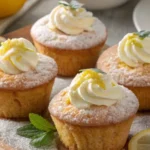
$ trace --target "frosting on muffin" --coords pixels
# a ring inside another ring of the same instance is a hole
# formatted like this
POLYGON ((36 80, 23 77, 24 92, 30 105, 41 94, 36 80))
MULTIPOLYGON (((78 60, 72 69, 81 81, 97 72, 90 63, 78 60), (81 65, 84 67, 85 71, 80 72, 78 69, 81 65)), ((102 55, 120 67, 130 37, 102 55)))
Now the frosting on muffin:
POLYGON ((100 73, 95 72, 94 70, 88 69, 84 71, 76 76, 72 82, 70 86, 69 93, 68 91, 69 98, 71 102, 75 107, 80 108, 87 108, 91 106, 92 105, 102 106, 102 105, 106 106, 110 106, 116 103, 123 98, 124 95, 121 87, 108 75, 100 73))
POLYGON ((48 26, 51 30, 56 29, 57 29, 67 34, 72 35, 77 35, 85 31, 93 31, 92 25, 93 25, 95 18, 94 18, 92 13, 87 11, 83 8, 81 7, 77 8, 73 8, 71 7, 72 5, 66 2, 66 5, 59 5, 55 8, 54 8, 50 14, 50 19, 48 23, 48 26))
POLYGON ((121 86, 123 90, 124 96, 120 101, 117 101, 117 103, 108 107, 104 106, 99 106, 93 105, 89 108, 83 108, 79 109, 70 103, 66 103, 67 98, 68 100, 68 95, 69 87, 63 90, 59 93, 52 99, 50 103, 49 108, 51 115, 63 121, 74 125, 89 126, 105 126, 107 125, 119 123, 128 119, 134 116, 138 109, 139 105, 138 101, 135 95, 131 91, 126 88, 122 86, 121 86))
POLYGON ((75 35, 68 35, 64 33, 57 30, 50 30, 47 25, 49 22, 49 15, 46 16, 40 19, 32 26, 31 30, 31 34, 34 40, 35 40, 44 45, 49 47, 53 47, 57 48, 61 50, 65 49, 72 50, 76 50, 87 49, 98 45, 99 44, 103 43, 106 39, 107 35, 106 30, 106 28, 102 22, 97 18, 96 18, 94 23, 92 27, 93 29, 93 31, 89 32, 82 32, 81 34, 75 35))
POLYGON ((0 47, 0 68, 4 73, 11 74, 18 74, 22 72, 26 72, 30 70, 35 69, 38 62, 38 55, 37 55, 35 47, 32 44, 32 43, 27 40, 23 38, 18 38, 20 39, 11 39, 13 40, 8 39, 7 41, 3 42, 2 43, 0 47))
POLYGON ((138 101, 136 97, 133 92, 122 86, 116 84, 108 75, 94 72, 93 70, 85 70, 85 71, 75 77, 70 86, 63 90, 59 93, 52 99, 50 103, 49 108, 51 115, 65 122, 76 125, 91 126, 107 125, 112 124, 118 123, 126 120, 129 118, 134 116, 138 109, 139 105, 138 101), (90 86, 94 87, 92 93, 89 88, 90 86), (85 83, 86 85, 88 81, 89 83, 83 89, 82 87, 85 83), (80 90, 85 90, 85 93, 81 93, 83 92, 80 90), (94 80, 92 84, 90 80, 94 80), (74 96, 73 94, 75 94, 75 98, 74 96), (82 89, 79 88, 81 87, 82 89))
POLYGON ((121 61, 128 65, 128 66, 133 67, 137 67, 142 64, 149 63, 150 63, 150 37, 146 36, 147 33, 147 36, 149 32, 141 31, 143 32, 136 33, 130 33, 124 36, 124 38, 119 42, 118 49, 118 55, 121 61), (142 35, 140 34, 142 33, 142 35), (145 33, 145 37, 144 35, 145 33))
POLYGON ((32 43, 25 39, 21 38, 17 39, 14 39, 3 42, 0 48, 0 89, 15 90, 21 90, 33 88, 47 83, 51 80, 52 80, 56 77, 58 70, 56 62, 51 58, 41 54, 37 53, 35 48, 32 44, 32 43))
POLYGON ((87 11, 85 10, 87 9, 82 8, 82 5, 76 4, 78 2, 74 1, 70 2, 72 3, 63 2, 64 4, 59 5, 55 8, 54 8, 50 14, 40 19, 32 26, 31 33, 32 38, 36 41, 48 47, 54 47, 60 49, 78 50, 87 49, 94 47, 104 42, 105 42, 107 35, 106 31, 106 27, 104 25, 98 18, 94 17, 92 13, 87 11))
POLYGON ((97 68, 101 69, 106 72, 110 74, 115 81, 119 84, 126 86, 133 87, 149 87, 150 85, 150 64, 139 64, 139 66, 137 67, 131 67, 126 64, 123 61, 122 63, 119 57, 118 59, 118 50, 117 52, 118 45, 116 45, 114 46, 103 52, 103 53, 99 58, 97 62, 97 68))

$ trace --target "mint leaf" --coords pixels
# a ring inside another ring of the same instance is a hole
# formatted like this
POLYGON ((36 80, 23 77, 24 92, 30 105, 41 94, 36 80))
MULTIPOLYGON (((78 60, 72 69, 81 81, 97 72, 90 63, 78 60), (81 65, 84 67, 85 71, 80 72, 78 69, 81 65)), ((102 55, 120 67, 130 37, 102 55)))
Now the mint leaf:
POLYGON ((84 4, 77 2, 79 1, 73 0, 70 2, 70 4, 71 8, 76 9, 77 9, 81 8, 84 4))
POLYGON ((82 72, 86 70, 90 70, 90 69, 98 73, 106 74, 106 73, 99 69, 95 68, 90 68, 88 69, 82 69, 78 71, 81 72, 82 72))
POLYGON ((45 119, 39 115, 31 113, 30 112, 29 117, 30 121, 32 125, 33 125, 38 129, 44 131, 56 130, 56 128, 52 125, 45 119))
POLYGON ((135 32, 135 34, 139 36, 139 37, 143 39, 150 36, 150 31, 147 31, 143 30, 139 32, 135 32))
POLYGON ((80 3, 76 0, 73 0, 69 3, 63 0, 60 0, 59 3, 60 4, 66 6, 68 6, 73 9, 77 9, 81 8, 84 4, 80 3))
POLYGON ((52 132, 45 132, 40 134, 39 134, 33 137, 33 138, 30 143, 31 145, 38 148, 39 147, 46 146, 50 145, 54 138, 54 133, 52 132))
POLYGON ((29 117, 31 124, 26 125, 18 129, 17 130, 17 134, 24 137, 29 138, 31 138, 32 139, 30 143, 32 145, 36 147, 39 147, 48 145, 52 144, 52 140, 53 141, 55 136, 56 128, 47 121, 47 120, 40 116, 36 114, 32 113, 31 114, 30 112, 29 117))
POLYGON ((70 4, 68 2, 61 0, 59 2, 59 4, 66 6, 70 6, 70 4))
POLYGON ((17 134, 24 137, 29 138, 31 138, 38 134, 40 134, 44 132, 42 131, 41 131, 36 128, 31 124, 27 124, 29 125, 24 125, 26 126, 21 127, 18 129, 17 130, 17 134))

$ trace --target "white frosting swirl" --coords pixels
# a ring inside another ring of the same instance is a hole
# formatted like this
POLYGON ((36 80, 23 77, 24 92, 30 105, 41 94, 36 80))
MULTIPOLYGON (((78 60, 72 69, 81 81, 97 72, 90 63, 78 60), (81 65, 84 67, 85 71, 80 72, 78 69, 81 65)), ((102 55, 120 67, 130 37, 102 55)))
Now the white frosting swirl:
POLYGON ((91 31, 93 30, 92 26, 94 22, 95 18, 94 18, 92 13, 91 12, 87 12, 84 8, 74 9, 69 8, 71 7, 62 6, 64 5, 60 5, 53 9, 50 15, 50 20, 48 24, 48 27, 53 30, 54 28, 58 29, 63 32, 67 34, 73 35, 77 35, 85 31, 91 31))
POLYGON ((143 39, 141 38, 137 35, 133 33, 131 33, 127 34, 119 43, 118 50, 118 55, 121 60, 122 61, 126 64, 131 67, 136 67, 141 64, 148 63, 150 63, 150 37, 147 37, 143 39))
POLYGON ((17 38, 19 39, 14 39, 10 40, 10 39, 2 43, 0 49, 0 69, 4 72, 8 74, 19 74, 19 73, 28 71, 32 69, 35 69, 38 62, 38 55, 37 55, 35 47, 32 44, 32 43, 27 40, 23 38, 17 38))
POLYGON ((72 104, 78 108, 86 108, 92 106, 90 105, 94 105, 101 106, 101 105, 110 106, 116 103, 117 103, 118 100, 121 100, 124 95, 121 87, 113 80, 111 78, 109 75, 105 75, 99 74, 98 73, 99 79, 91 78, 85 78, 89 75, 88 74, 84 77, 85 81, 84 79, 80 84, 78 82, 80 79, 82 75, 82 73, 80 74, 78 74, 72 82, 70 86, 69 94, 69 98, 72 104), (105 86, 105 88, 103 88, 97 83, 98 79, 101 82, 103 82, 105 86))

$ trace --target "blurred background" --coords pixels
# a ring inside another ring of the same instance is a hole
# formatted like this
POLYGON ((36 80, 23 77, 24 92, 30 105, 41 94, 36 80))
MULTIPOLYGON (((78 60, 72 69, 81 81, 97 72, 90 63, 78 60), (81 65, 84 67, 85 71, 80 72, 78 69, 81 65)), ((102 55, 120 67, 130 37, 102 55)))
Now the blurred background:
MULTIPOLYGON (((85 3, 85 7, 86 7, 91 11, 92 11, 94 15, 100 19, 106 26, 108 31, 108 37, 107 44, 109 45, 113 45, 117 43, 126 33, 131 32, 137 31, 136 27, 135 26, 136 23, 132 22, 135 21, 133 18, 133 13, 135 9, 135 8, 140 1, 140 0, 79 0, 83 3, 85 3)), ((7 27, 3 33, 7 33, 30 24, 32 24, 37 20, 45 15, 49 14, 54 7, 58 4, 58 0, 34 0, 35 2, 34 4, 27 6, 31 8, 30 9, 26 9, 23 13, 14 19, 9 27, 7 27)), ((30 4, 29 3, 33 2, 33 0, 26 0, 26 2, 24 6, 25 8, 26 3, 30 4)), ((142 1, 149 1, 150 3, 150 0, 141 0, 142 1)), ((4 19, 0 19, 1 20, 7 20, 6 19, 2 18, 4 19)), ((150 4, 149 2, 149 6, 150 8, 150 4)), ((3 0, 6 1, 8 0, 3 0)))

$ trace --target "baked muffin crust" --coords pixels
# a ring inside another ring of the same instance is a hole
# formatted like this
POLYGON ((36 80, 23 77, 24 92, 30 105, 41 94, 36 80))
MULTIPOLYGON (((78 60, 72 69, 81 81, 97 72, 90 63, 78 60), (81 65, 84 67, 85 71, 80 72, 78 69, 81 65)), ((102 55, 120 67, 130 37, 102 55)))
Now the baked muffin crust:
POLYGON ((56 63, 52 58, 45 56, 41 54, 38 54, 39 58, 39 61, 35 70, 33 70, 26 72, 15 75, 13 75, 5 74, 4 72, 0 71, 0 90, 19 90, 19 91, 22 90, 28 89, 40 86, 41 85, 48 83, 50 80, 54 79, 57 74, 57 67, 56 63))
POLYGON ((34 39, 40 43, 43 44, 48 47, 53 47, 57 48, 61 50, 63 49, 76 50, 87 49, 93 47, 94 47, 100 43, 103 43, 105 40, 107 35, 105 26, 104 25, 97 17, 95 20, 95 22, 93 26, 94 31, 88 32, 84 32, 78 35, 68 35, 58 30, 53 31, 48 28, 49 15, 47 15, 37 21, 32 27, 31 31, 31 35, 33 38, 34 39))
POLYGON ((124 63, 119 60, 117 53, 117 45, 114 46, 103 52, 103 53, 99 58, 97 62, 97 68, 99 68, 106 72, 110 72, 109 73, 117 83, 128 87, 149 87, 150 85, 150 64, 144 64, 140 66, 133 68, 128 66, 124 63))
POLYGON ((136 97, 131 91, 126 88, 122 86, 124 93, 125 94, 122 100, 118 101, 116 104, 109 107, 103 106, 92 106, 88 109, 79 109, 74 106, 71 104, 69 103, 68 105, 68 88, 67 88, 63 90, 58 94, 54 97, 50 103, 49 108, 51 114, 60 120, 66 122, 70 124, 84 126, 100 126, 114 124, 119 123, 126 120, 131 117, 133 117, 135 113, 136 113, 139 106, 138 101, 136 97))

